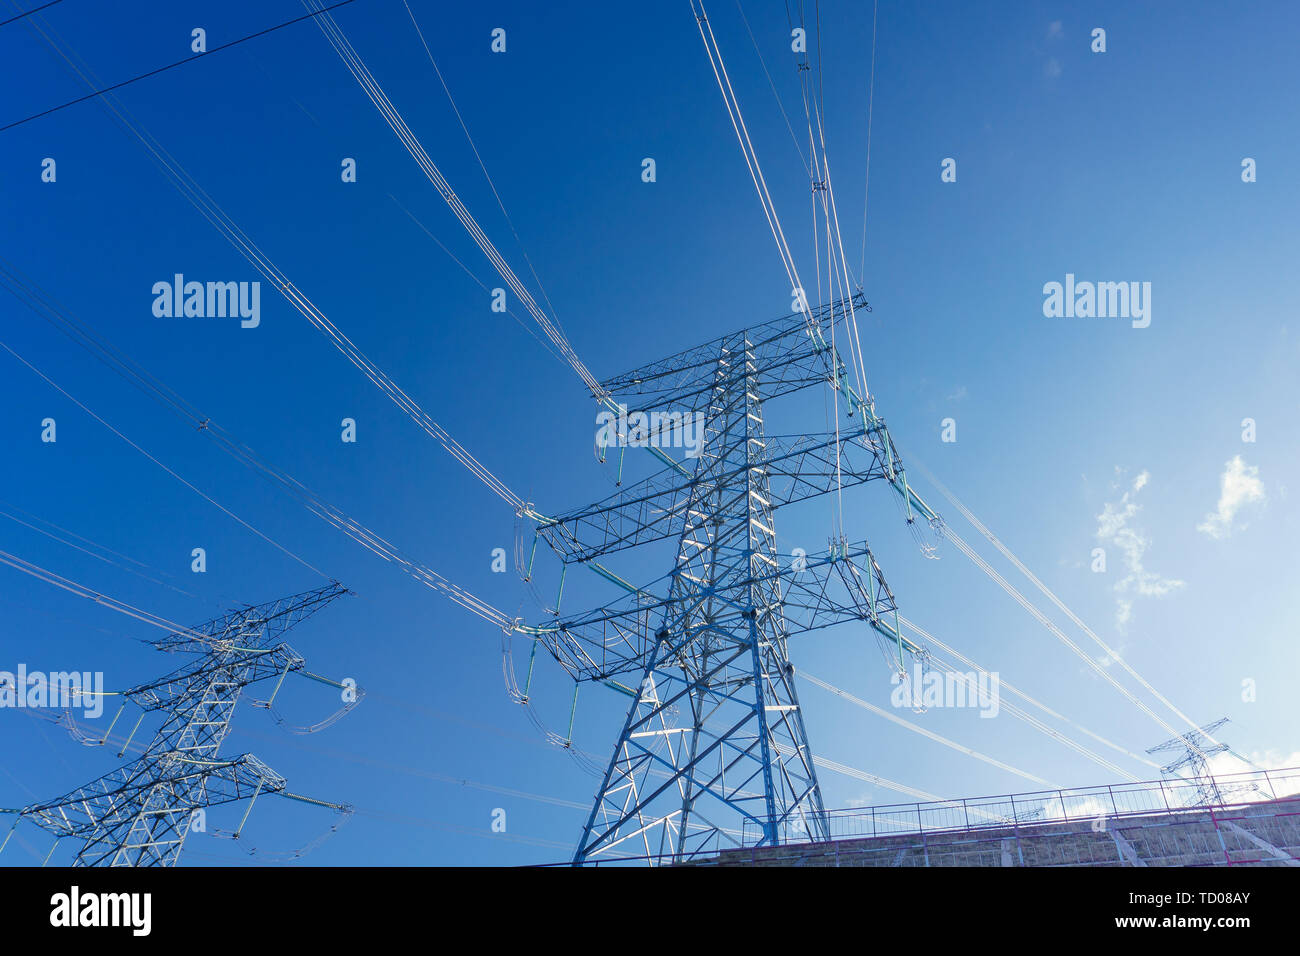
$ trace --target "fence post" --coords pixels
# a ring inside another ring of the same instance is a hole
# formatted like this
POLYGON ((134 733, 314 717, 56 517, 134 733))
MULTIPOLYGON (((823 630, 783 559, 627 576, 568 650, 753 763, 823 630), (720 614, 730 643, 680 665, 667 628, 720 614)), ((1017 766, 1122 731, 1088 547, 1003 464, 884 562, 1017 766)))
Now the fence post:
POLYGON ((962 801, 965 821, 967 831, 971 828, 966 798, 963 798, 962 801))
POLYGON ((1020 866, 1025 866, 1023 848, 1020 837, 1018 814, 1015 807, 1014 795, 1008 795, 1011 804, 1012 812, 1012 826, 1016 841, 1017 858, 1020 866))

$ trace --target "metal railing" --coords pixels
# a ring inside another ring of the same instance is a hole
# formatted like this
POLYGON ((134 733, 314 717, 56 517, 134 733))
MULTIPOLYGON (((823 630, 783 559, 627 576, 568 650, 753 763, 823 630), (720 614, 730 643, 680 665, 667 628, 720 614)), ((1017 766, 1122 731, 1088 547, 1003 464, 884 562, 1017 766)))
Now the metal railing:
MULTIPOLYGON (((959 799, 831 810, 824 813, 830 840, 855 839, 1052 824, 1143 815, 1169 814, 1213 807, 1236 806, 1300 795, 1300 768, 1197 777, 1170 778, 1132 783, 959 799)), ((782 835, 782 843, 814 842, 818 839, 800 822, 793 822, 782 835)), ((742 841, 744 847, 756 846, 761 836, 758 825, 746 820, 742 841)))
MULTIPOLYGON (((903 836, 919 836, 923 847, 929 835, 986 832, 990 840, 1001 842, 991 831, 1015 828, 1014 843, 1034 835, 1030 827, 1157 816, 1173 818, 1180 814, 1256 806, 1270 801, 1289 799, 1300 802, 1300 767, 1294 768, 1199 777, 1171 778, 1130 783, 959 799, 831 810, 825 814, 830 841, 822 843, 799 827, 789 827, 781 835, 782 845, 805 844, 810 854, 822 857, 839 855, 838 841, 903 836)), ((693 853, 685 856, 611 856, 585 861, 584 866, 687 863, 718 865, 729 855, 764 855, 767 849, 759 846, 759 826, 748 820, 741 832, 741 846, 693 853)), ((573 866, 568 861, 543 866, 573 866)))

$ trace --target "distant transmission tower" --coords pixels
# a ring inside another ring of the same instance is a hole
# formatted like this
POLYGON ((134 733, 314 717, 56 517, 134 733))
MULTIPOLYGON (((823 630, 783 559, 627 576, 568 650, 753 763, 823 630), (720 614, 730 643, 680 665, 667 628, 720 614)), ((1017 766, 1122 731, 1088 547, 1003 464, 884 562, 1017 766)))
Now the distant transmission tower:
MULTIPOLYGON (((154 643, 159 650, 198 654, 197 660, 159 680, 126 691, 113 725, 129 702, 143 710, 119 755, 123 755, 147 713, 162 712, 165 720, 141 757, 60 798, 20 809, 12 829, 25 818, 61 839, 72 838, 82 842, 74 866, 170 866, 176 863, 198 810, 248 799, 245 822, 259 794, 279 794, 346 813, 347 807, 303 798, 286 791, 286 781, 251 753, 227 759, 218 755, 243 689, 261 681, 277 680, 270 699, 253 703, 270 709, 286 676, 293 671, 339 688, 346 686, 304 671, 304 659, 280 639, 286 632, 347 591, 337 583, 268 603, 236 610, 190 631, 176 633, 154 643)), ((112 724, 101 739, 89 742, 103 744, 112 729, 112 724)))
POLYGON ((892 666, 905 673, 905 656, 921 650, 900 633, 894 598, 869 547, 834 536, 826 553, 782 555, 777 552, 774 515, 781 507, 881 478, 899 491, 909 523, 918 513, 939 528, 939 519, 907 485, 896 449, 871 399, 858 396, 829 340, 831 323, 847 318, 847 300, 740 331, 601 383, 606 395, 634 401, 621 442, 666 445, 684 415, 703 414, 705 443, 692 468, 659 453, 667 465, 649 478, 623 487, 608 499, 537 522, 536 533, 569 565, 585 564, 629 592, 616 603, 542 627, 518 627, 538 639, 576 681, 599 681, 630 696, 632 702, 575 855, 577 863, 618 856, 665 862, 731 847, 828 838, 827 821, 787 647, 790 636, 847 621, 865 621, 885 639, 892 666), (837 389, 850 417, 833 431, 769 436, 764 426, 764 403, 815 385, 837 389), (636 588, 598 563, 605 555, 668 539, 677 540, 676 561, 666 579, 636 588))
POLYGON ((1147 754, 1176 752, 1183 754, 1179 759, 1161 768, 1163 775, 1181 778, 1180 769, 1189 768, 1191 772, 1191 781, 1196 784, 1196 797, 1188 806, 1224 805, 1227 797, 1234 793, 1252 791, 1261 792, 1256 784, 1245 784, 1221 785, 1210 772, 1208 758, 1219 753, 1232 752, 1227 744, 1212 741, 1212 734, 1230 720, 1224 717, 1148 749, 1147 754))

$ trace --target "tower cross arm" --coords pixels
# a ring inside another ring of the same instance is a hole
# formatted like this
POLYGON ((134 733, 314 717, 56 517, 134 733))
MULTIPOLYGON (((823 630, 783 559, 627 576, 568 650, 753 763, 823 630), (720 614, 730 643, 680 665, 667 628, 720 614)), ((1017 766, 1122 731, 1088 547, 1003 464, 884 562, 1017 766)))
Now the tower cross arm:
POLYGON ((732 465, 704 479, 686 478, 669 467, 622 489, 600 502, 538 522, 538 528, 555 550, 581 561, 681 534, 688 521, 690 504, 716 486, 727 498, 723 505, 740 515, 746 508, 744 476, 761 469, 767 479, 771 495, 764 505, 771 510, 875 479, 892 477, 884 437, 870 430, 861 433, 833 432, 746 439, 755 446, 751 462, 732 465))
MULTIPOLYGON (((749 355, 766 400, 815 383, 829 380, 829 325, 835 315, 841 315, 848 309, 848 299, 815 307, 806 314, 798 311, 715 339, 602 381, 603 394, 617 394, 639 411, 674 406, 680 409, 697 408, 701 396, 707 396, 715 380, 720 355, 749 355)), ((855 308, 865 305, 865 299, 858 297, 855 308)))
POLYGON ((155 641, 154 646, 161 650, 203 653, 215 646, 235 644, 249 645, 252 641, 263 647, 272 645, 283 634, 304 621, 337 598, 348 593, 348 589, 336 581, 328 585, 259 605, 247 605, 200 625, 155 641))
POLYGON ((284 791, 287 782, 255 756, 249 753, 230 760, 190 759, 181 754, 171 754, 166 761, 146 757, 117 769, 59 798, 24 808, 20 813, 34 824, 59 837, 86 836, 104 829, 127 823, 149 806, 149 795, 166 786, 170 792, 202 792, 204 807, 234 802, 251 797, 256 790, 265 793, 284 791))

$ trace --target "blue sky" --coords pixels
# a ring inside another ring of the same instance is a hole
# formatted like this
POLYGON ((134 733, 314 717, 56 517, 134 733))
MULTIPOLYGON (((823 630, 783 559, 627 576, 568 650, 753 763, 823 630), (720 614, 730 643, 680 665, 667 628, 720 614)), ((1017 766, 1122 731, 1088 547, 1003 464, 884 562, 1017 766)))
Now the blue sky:
MULTIPOLYGON (((1231 716, 1224 740, 1264 764, 1293 766, 1298 751, 1295 550, 1300 345, 1295 282, 1295 9, 1277 2, 1238 15, 1213 4, 882 4, 879 8, 864 286, 874 309, 860 320, 870 387, 904 454, 925 463, 1127 662, 1198 722, 1231 716), (1082 280, 1151 282, 1151 324, 1138 330, 1122 319, 1044 317, 1043 286, 1070 273, 1082 280), (1092 28, 1106 28, 1107 52, 1090 52, 1092 28), (1107 548, 1107 572, 1090 570, 1095 547, 1107 548), (957 160, 957 182, 939 180, 946 157, 957 160), (1242 182, 1243 158, 1257 161, 1257 182, 1242 182), (956 420, 957 441, 941 441, 943 419, 956 420)), ((412 0, 414 12, 570 341, 597 377, 610 376, 716 335, 789 312, 790 293, 686 3, 441 6, 412 0), (508 31, 504 55, 489 50, 494 27, 508 31), (656 159, 657 181, 641 182, 643 158, 656 159)), ((604 496, 611 485, 591 454, 595 408, 577 378, 513 321, 407 216, 412 214, 490 287, 502 284, 312 23, 302 23, 123 88, 119 99, 265 252, 372 359, 511 488, 552 511, 604 496), (342 158, 357 159, 357 182, 340 181, 342 158)), ((92 100, 0 133, 0 255, 237 438, 409 553, 512 615, 543 617, 521 581, 490 570, 492 549, 513 546, 514 515, 406 418, 270 287, 256 330, 227 319, 156 319, 151 286, 176 274, 228 282, 260 278, 92 100), (358 421, 358 442, 340 442, 342 418, 358 421), (57 182, 41 182, 43 158, 57 160, 57 182)), ((541 737, 502 686, 501 633, 374 557, 210 444, 8 296, 0 307, 2 340, 117 428, 235 514, 357 592, 306 624, 291 641, 318 673, 356 678, 370 697, 342 722, 312 737, 287 734, 254 708, 239 711, 227 750, 256 752, 300 793, 355 804, 358 815, 306 860, 318 864, 519 863, 563 860, 578 836, 596 781, 541 737), (495 809, 506 810, 506 833, 490 832, 495 809)), ((213 507, 0 352, 0 412, 6 437, 0 500, 146 564, 164 587, 0 518, 0 548, 170 620, 198 624, 232 602, 256 603, 322 583, 320 578, 213 507), (207 550, 207 573, 190 572, 192 548, 207 550), (57 420, 57 443, 40 442, 45 417, 57 420)), ((1075 721, 1138 752, 1170 735, 1098 678, 947 544, 925 561, 882 486, 845 495, 850 537, 868 537, 906 616, 1075 721)), ((527 268, 400 1, 358 0, 334 15, 435 161, 521 277, 527 268)), ((7 568, 0 568, 0 669, 102 670, 109 688, 139 683, 176 665, 139 643, 152 629, 7 568)), ((295 2, 132 3, 131 12, 70 0, 38 15, 109 84, 187 56, 194 26, 216 45, 302 14, 295 2)), ((901 730, 816 688, 799 687, 816 753, 944 797, 1021 791, 1034 785, 901 730)), ((827 136, 848 259, 856 269, 861 240, 872 7, 822 4, 827 136)), ((709 11, 800 270, 812 274, 807 178, 735 5, 714 2, 709 11)), ((0 806, 62 794, 119 762, 27 714, 5 711, 0 806)), ((1065 787, 1111 782, 1107 772, 1013 719, 938 709, 909 719, 1065 787)), ((3 125, 84 93, 40 37, 20 21, 0 28, 3 125)), ((849 628, 796 641, 795 665, 885 708, 891 688, 869 635, 849 628)), ((803 123, 784 4, 743 6, 787 112, 803 123)), ((265 800, 250 823, 249 842, 271 850, 304 844, 332 822, 326 813, 265 800)), ((577 747, 607 760, 626 699, 584 686, 573 733, 577 747)), ((809 505, 778 517, 781 547, 824 548, 828 510, 809 505)), ((828 806, 900 802, 904 796, 826 771, 821 778, 828 806)), ((563 733, 571 691, 554 666, 538 668, 537 712, 563 733)), ((326 688, 293 686, 282 709, 306 724, 335 709, 326 688)), ((205 834, 186 847, 189 863, 250 862, 232 843, 205 834)), ((600 583, 569 579, 568 610, 611 599, 600 583)), ((30 828, 0 861, 31 863, 49 844, 30 828)), ((915 472, 919 489, 970 542, 979 538, 915 472)))

